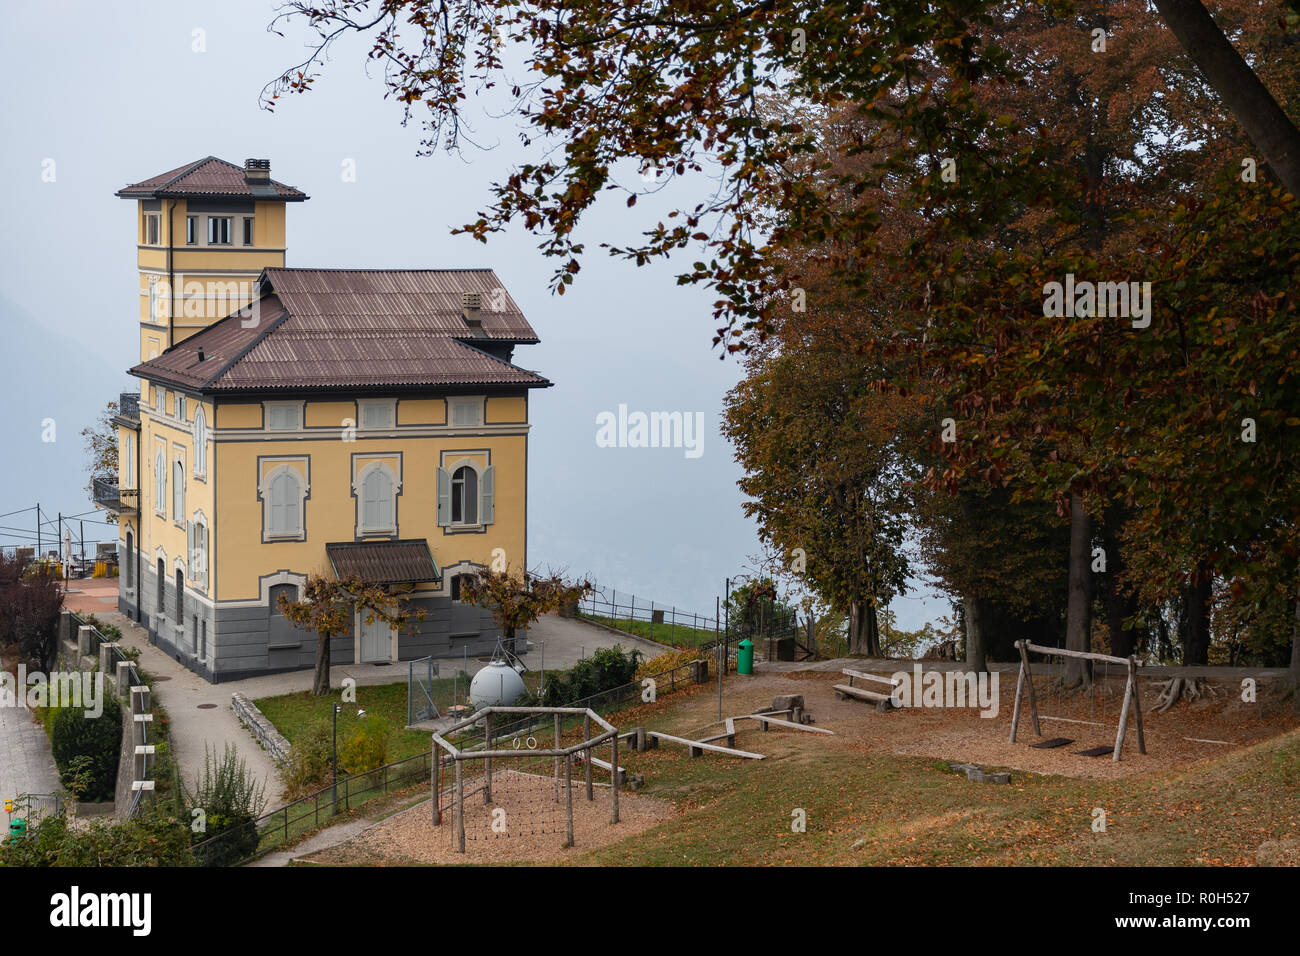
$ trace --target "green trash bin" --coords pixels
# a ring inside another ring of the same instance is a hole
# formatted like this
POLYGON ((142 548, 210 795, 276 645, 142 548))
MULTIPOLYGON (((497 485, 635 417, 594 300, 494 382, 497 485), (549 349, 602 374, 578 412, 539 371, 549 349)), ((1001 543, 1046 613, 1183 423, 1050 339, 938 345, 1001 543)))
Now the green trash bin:
POLYGON ((9 833, 11 841, 17 842, 26 836, 27 827, 27 823, 23 818, 18 818, 11 821, 9 825, 9 833))
POLYGON ((747 637, 738 644, 737 673, 740 675, 753 675, 753 652, 754 644, 747 637))

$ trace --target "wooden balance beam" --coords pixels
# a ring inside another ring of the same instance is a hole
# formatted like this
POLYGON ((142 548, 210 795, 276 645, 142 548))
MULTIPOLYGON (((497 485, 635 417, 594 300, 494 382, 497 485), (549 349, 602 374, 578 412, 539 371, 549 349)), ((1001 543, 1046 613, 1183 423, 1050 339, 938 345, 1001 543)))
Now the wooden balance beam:
POLYGON ((659 732, 651 731, 647 734, 658 740, 679 744, 687 747, 689 755, 694 758, 702 755, 703 751, 710 751, 727 755, 759 760, 765 759, 764 755, 720 746, 702 741, 695 741, 659 732))

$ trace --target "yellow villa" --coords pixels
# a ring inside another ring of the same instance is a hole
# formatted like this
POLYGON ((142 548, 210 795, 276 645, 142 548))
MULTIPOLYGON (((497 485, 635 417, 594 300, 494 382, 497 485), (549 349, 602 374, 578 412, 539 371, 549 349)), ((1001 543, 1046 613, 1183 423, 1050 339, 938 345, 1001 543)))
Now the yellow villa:
POLYGON ((335 663, 380 662, 490 651, 499 635, 488 612, 460 601, 460 578, 485 567, 526 567, 528 394, 550 382, 512 362, 516 345, 537 343, 537 335, 491 270, 380 270, 286 268, 286 205, 309 197, 270 178, 269 161, 249 160, 241 167, 210 157, 118 191, 138 204, 141 362, 129 371, 142 382, 139 395, 123 395, 118 419, 119 484, 97 489, 97 500, 120 516, 119 609, 144 625, 157 645, 211 682, 314 666, 316 636, 291 626, 276 609, 280 595, 296 598, 309 575, 357 575, 401 589, 427 613, 412 633, 356 620, 351 633, 335 637, 330 652, 335 663))

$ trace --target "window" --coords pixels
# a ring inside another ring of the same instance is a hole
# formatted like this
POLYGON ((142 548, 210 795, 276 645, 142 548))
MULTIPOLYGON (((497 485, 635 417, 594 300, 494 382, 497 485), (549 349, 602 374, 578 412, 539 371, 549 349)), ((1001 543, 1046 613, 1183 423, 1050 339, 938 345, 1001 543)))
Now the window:
POLYGON ((160 557, 157 561, 156 574, 156 608, 157 612, 160 617, 165 617, 166 612, 165 607, 165 584, 166 580, 165 561, 160 557))
POLYGON ((174 620, 177 625, 183 625, 183 618, 184 614, 183 603, 184 581, 184 572, 179 568, 175 570, 175 616, 174 620))
POLYGON ((450 471, 440 467, 437 472, 437 524, 444 527, 462 527, 477 528, 494 522, 494 467, 490 466, 480 471, 477 467, 469 464, 457 464, 450 471))
POLYGON ((482 399, 469 399, 467 400, 451 400, 452 417, 451 424, 458 427, 463 426, 474 426, 482 424, 482 399))
POLYGON ((243 229, 243 245, 248 246, 253 245, 253 225, 254 221, 252 217, 244 217, 242 221, 243 229))
POLYGON ((159 213, 147 213, 144 220, 145 230, 145 244, 150 245, 160 245, 160 224, 161 218, 159 213))
POLYGON ((208 245, 227 245, 231 243, 231 234, 232 222, 231 217, 214 217, 208 217, 208 245))
POLYGON ((451 578, 450 585, 450 596, 453 601, 461 601, 461 575, 456 575, 451 578))
POLYGON ((395 532, 395 482, 392 470, 385 464, 377 463, 371 465, 363 472, 360 484, 360 505, 361 513, 360 530, 361 534, 382 533, 391 534, 395 532))
POLYGON ((158 297, 158 277, 151 275, 148 279, 148 315, 149 321, 154 322, 159 321, 158 297))
POLYGON ((126 535, 126 560, 125 575, 127 589, 134 588, 134 574, 135 566, 134 553, 135 549, 134 542, 134 534, 129 530, 126 535))
POLYGON ((266 416, 267 428, 271 430, 298 430, 300 406, 291 404, 268 404, 266 408, 267 412, 266 416))
POLYGON ((197 241, 197 230, 198 228, 196 216, 191 215, 186 217, 186 245, 194 245, 197 241))
POLYGON ((206 475, 206 417, 202 406, 200 404, 196 409, 192 427, 192 435, 194 443, 194 475, 201 477, 206 475))
POLYGON ((186 417, 186 401, 185 397, 174 393, 174 415, 179 419, 184 421, 186 417))
POLYGON ((128 432, 123 432, 122 448, 123 446, 122 465, 119 484, 121 488, 136 489, 133 458, 134 450, 134 437, 128 432))
POLYGON ((184 461, 178 458, 173 463, 173 480, 172 499, 173 519, 178 525, 183 521, 185 493, 184 461))
POLYGON ((478 476, 476 471, 468 466, 462 466, 455 471, 452 476, 451 520, 453 524, 476 524, 478 508, 478 476))
POLYGON ((199 512, 195 516, 188 529, 189 549, 189 574, 192 582, 201 585, 206 585, 207 581, 208 549, 208 531, 205 517, 199 512))
POLYGON ((165 518, 166 502, 166 456, 163 448, 159 447, 155 454, 154 467, 155 493, 154 498, 155 511, 161 517, 165 518))
POLYGON ((303 534, 302 507, 304 492, 301 474, 293 467, 281 465, 268 474, 264 492, 265 508, 265 536, 269 538, 301 538, 303 534))
POLYGON ((370 401, 364 400, 359 402, 359 415, 362 428, 393 428, 395 406, 393 400, 386 400, 370 401))

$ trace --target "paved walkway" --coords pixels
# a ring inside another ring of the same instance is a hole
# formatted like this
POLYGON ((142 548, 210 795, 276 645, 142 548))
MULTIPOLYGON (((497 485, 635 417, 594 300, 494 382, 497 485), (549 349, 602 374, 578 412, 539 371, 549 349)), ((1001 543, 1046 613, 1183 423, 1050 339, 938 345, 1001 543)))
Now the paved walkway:
POLYGON ((34 794, 53 793, 60 789, 58 774, 51 752, 49 740, 40 724, 33 717, 33 713, 25 707, 17 706, 11 695, 8 701, 0 701, 0 799, 11 799, 23 793, 34 794))
MULTIPOLYGON (((252 699, 311 689, 315 673, 310 669, 212 684, 192 672, 148 642, 147 631, 119 612, 98 610, 97 617, 122 629, 123 643, 141 649, 141 666, 160 679, 154 690, 171 718, 172 752, 187 785, 192 785, 204 768, 205 746, 213 746, 220 755, 227 743, 233 743, 255 777, 265 782, 269 809, 283 804, 282 792, 273 761, 237 719, 230 707, 231 695, 237 691, 252 699)), ((617 635, 575 620, 549 616, 538 621, 529 632, 530 650, 519 656, 530 669, 566 669, 599 648, 618 644, 639 650, 649 658, 668 649, 632 635, 617 635)), ((334 665, 331 669, 331 684, 337 688, 345 677, 352 677, 359 686, 406 682, 409 673, 405 663, 386 664, 334 665)), ((486 661, 471 657, 464 663, 470 675, 477 672, 486 661)), ((453 658, 444 664, 444 673, 457 662, 453 658)))

